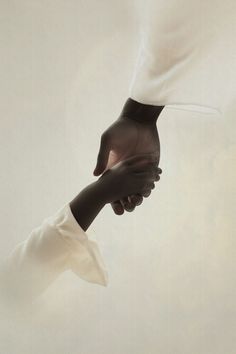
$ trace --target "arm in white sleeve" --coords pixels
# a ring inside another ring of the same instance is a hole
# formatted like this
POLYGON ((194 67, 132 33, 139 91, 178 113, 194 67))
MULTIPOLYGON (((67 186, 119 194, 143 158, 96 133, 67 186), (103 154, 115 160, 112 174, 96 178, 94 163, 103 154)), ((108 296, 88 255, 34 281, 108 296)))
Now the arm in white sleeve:
POLYGON ((193 110, 208 113, 216 113, 221 111, 227 87, 232 80, 232 65, 235 70, 235 49, 233 37, 236 32, 235 20, 231 13, 236 11, 235 1, 231 0, 224 2, 217 0, 213 3, 209 0, 202 2, 187 0, 149 0, 142 3, 140 10, 142 22, 141 41, 139 54, 129 94, 132 99, 140 103, 161 106, 173 106, 177 108, 193 110))
POLYGON ((86 234, 79 225, 75 219, 68 204, 66 205, 53 216, 44 220, 41 226, 33 230, 28 238, 22 243, 17 246, 9 256, 2 269, 2 290, 7 298, 11 298, 17 302, 22 301, 31 301, 39 295, 63 272, 67 270, 71 270, 80 277, 87 281, 103 285, 107 285, 107 275, 103 261, 97 246, 95 242, 89 240, 86 234))

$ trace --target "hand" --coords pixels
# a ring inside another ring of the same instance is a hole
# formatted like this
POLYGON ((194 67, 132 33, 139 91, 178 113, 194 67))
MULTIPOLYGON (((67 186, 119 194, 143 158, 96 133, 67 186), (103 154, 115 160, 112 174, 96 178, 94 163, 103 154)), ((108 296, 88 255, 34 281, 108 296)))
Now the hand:
MULTIPOLYGON (((97 164, 93 174, 97 176, 112 167, 117 163, 127 158, 138 154, 151 153, 156 156, 157 164, 159 164, 160 154, 160 146, 158 133, 155 122, 143 122, 137 121, 121 116, 102 134, 100 148, 97 160, 97 164)), ((143 198, 150 195, 146 193, 142 195, 132 195, 119 201, 118 200, 111 203, 113 209, 116 214, 123 214, 124 210, 131 211, 138 205, 142 203, 143 198)))
POLYGON ((99 192, 100 198, 104 204, 109 203, 115 200, 119 200, 126 197, 131 194, 150 194, 151 190, 155 188, 154 181, 159 181, 159 176, 160 170, 157 165, 157 159, 155 155, 147 154, 141 154, 127 159, 120 162, 110 169, 106 170, 106 172, 98 179, 97 184, 97 188, 99 192))

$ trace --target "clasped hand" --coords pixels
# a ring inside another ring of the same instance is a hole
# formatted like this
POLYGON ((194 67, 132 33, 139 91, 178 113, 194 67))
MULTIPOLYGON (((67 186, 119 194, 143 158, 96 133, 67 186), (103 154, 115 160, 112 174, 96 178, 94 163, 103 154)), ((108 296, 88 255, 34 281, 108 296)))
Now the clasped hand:
MULTIPOLYGON (((142 203, 144 197, 148 197, 154 187, 154 181, 159 180, 161 171, 158 167, 160 156, 160 146, 158 132, 155 123, 140 122, 121 116, 102 134, 101 138, 100 147, 97 159, 97 164, 93 175, 98 176, 107 171, 107 175, 109 176, 109 170, 117 165, 117 183, 122 183, 119 178, 120 167, 131 167, 132 163, 134 169, 132 172, 140 177, 140 181, 147 183, 144 188, 139 190, 139 192, 135 191, 136 184, 131 177, 133 177, 130 169, 127 169, 127 180, 128 182, 132 180, 132 183, 126 183, 126 193, 122 196, 115 193, 114 195, 114 199, 110 201, 112 207, 115 213, 119 215, 123 214, 124 210, 131 211, 138 205, 142 203), (145 168, 144 155, 150 155, 149 162, 145 168), (156 174, 152 181, 147 175, 151 171, 156 174), (134 170, 140 162, 142 166, 142 170, 136 171, 134 170), (139 160, 138 155, 142 155, 139 160)), ((114 189, 116 184, 114 182, 112 189, 114 189)))
POLYGON ((110 169, 106 170, 97 182, 104 204, 111 203, 115 200, 124 200, 127 196, 132 195, 138 195, 142 196, 146 195, 150 195, 151 191, 155 187, 154 182, 159 180, 159 175, 161 172, 157 165, 157 160, 155 155, 149 154, 140 154, 120 162, 114 166, 110 169))

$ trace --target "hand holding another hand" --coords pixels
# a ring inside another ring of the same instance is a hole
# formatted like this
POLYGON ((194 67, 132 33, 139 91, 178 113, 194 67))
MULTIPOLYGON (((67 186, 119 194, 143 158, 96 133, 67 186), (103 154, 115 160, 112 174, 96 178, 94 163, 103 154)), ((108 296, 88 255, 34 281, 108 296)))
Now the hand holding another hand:
MULTIPOLYGON (((131 99, 128 99, 123 109, 119 118, 102 134, 101 138, 100 147, 97 159, 97 163, 93 175, 98 176, 114 166, 128 158, 141 154, 152 154, 155 158, 156 167, 158 166, 160 157, 160 146, 159 137, 156 125, 157 116, 159 115, 163 108, 162 106, 143 105, 131 99)), ((147 191, 141 195, 134 193, 130 191, 124 198, 111 201, 111 205, 115 213, 119 215, 124 213, 124 210, 131 211, 138 205, 142 203, 144 197, 148 197, 152 191, 147 191)))
POLYGON ((140 154, 127 159, 120 162, 110 169, 106 170, 103 175, 99 178, 97 182, 100 193, 105 203, 110 203, 116 200, 124 199, 133 194, 137 194, 142 197, 146 195, 150 195, 151 190, 155 188, 154 182, 158 181, 160 178, 161 169, 157 165, 157 159, 155 155, 149 154, 140 154))

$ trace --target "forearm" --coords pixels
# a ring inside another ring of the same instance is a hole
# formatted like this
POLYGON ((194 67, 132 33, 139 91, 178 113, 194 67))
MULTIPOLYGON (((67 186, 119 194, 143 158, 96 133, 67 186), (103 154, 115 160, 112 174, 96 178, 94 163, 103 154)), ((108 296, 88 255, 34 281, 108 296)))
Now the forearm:
POLYGON ((85 232, 89 227, 93 221, 105 205, 106 204, 102 195, 98 187, 97 182, 94 182, 82 190, 70 203, 70 207, 73 215, 80 226, 85 232))
POLYGON ((122 110, 120 117, 129 118, 133 120, 137 121, 141 123, 156 123, 158 118, 164 107, 165 106, 159 106, 144 104, 138 102, 130 98, 128 98, 122 110))

